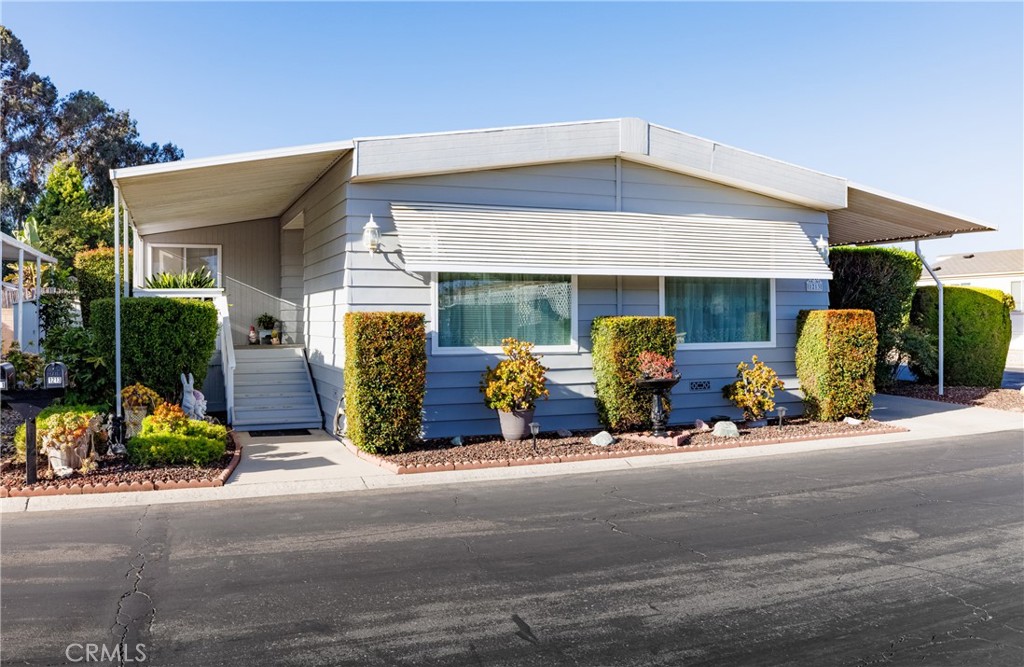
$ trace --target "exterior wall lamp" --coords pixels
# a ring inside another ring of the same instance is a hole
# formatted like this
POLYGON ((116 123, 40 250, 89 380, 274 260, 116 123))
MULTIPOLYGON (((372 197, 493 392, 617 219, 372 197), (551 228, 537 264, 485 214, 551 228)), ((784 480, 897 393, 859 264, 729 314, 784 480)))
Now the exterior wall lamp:
POLYGON ((371 213, 368 223, 364 225, 362 237, 364 247, 372 254, 374 254, 381 250, 381 235, 379 226, 375 222, 371 213))
POLYGON ((829 245, 827 240, 821 235, 819 237, 815 243, 815 246, 825 263, 828 264, 829 256, 829 245))

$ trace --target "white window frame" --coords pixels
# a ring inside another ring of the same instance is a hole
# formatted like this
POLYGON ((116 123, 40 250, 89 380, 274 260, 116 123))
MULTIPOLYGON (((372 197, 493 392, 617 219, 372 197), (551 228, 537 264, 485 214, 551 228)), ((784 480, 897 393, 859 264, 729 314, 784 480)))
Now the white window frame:
MULTIPOLYGON (((758 349, 777 348, 777 314, 776 281, 775 277, 767 278, 762 277, 756 279, 766 279, 770 281, 770 308, 769 327, 770 337, 768 341, 705 343, 687 343, 677 344, 676 349, 681 351, 694 350, 739 349, 745 348, 758 349)), ((659 313, 663 316, 667 316, 665 292, 665 276, 659 276, 659 313)), ((726 278, 730 276, 683 276, 683 277, 716 278, 726 278)))
MULTIPOLYGON (((444 355, 501 354, 502 350, 501 346, 480 346, 440 347, 439 340, 439 272, 431 272, 431 313, 428 331, 431 342, 430 347, 431 355, 446 356, 444 355)), ((562 345, 538 345, 534 347, 534 351, 540 353, 579 353, 578 328, 579 317, 578 310, 579 305, 578 292, 578 275, 571 274, 571 312, 570 343, 562 345)), ((454 273, 481 273, 479 272, 454 270, 445 272, 454 273)), ((567 275, 547 273, 547 275, 567 275)), ((521 270, 515 273, 528 273, 521 270)), ((541 273, 535 275, 545 275, 541 273)))
POLYGON ((157 243, 147 242, 146 245, 143 284, 145 284, 145 280, 152 276, 152 257, 153 249, 160 248, 215 248, 217 253, 217 264, 218 270, 215 277, 217 288, 222 288, 223 284, 222 276, 223 270, 222 245, 209 243, 157 243))

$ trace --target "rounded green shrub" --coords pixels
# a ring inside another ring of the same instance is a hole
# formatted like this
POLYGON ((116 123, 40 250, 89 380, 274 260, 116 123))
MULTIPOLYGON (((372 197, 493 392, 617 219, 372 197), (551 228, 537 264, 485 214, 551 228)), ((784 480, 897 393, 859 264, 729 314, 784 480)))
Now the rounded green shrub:
POLYGON ((346 355, 344 371, 346 435, 357 448, 370 453, 387 454, 401 452, 421 436, 423 404, 426 384, 426 335, 424 314, 408 312, 357 312, 345 314, 344 329, 346 355))
MULTIPOLYGON (((196 387, 201 387, 206 376, 209 362, 215 350, 219 318, 215 306, 210 302, 196 299, 147 297, 123 299, 121 303, 122 379, 125 386, 138 382, 146 385, 171 402, 178 402, 181 390, 179 378, 182 373, 194 375, 196 387)), ((108 369, 114 369, 114 300, 105 298, 94 301, 91 325, 108 369)))
MULTIPOLYGON (((947 386, 981 386, 995 388, 1001 386, 1012 330, 1010 314, 1014 307, 1013 298, 1000 290, 957 286, 944 287, 944 381, 947 386)), ((937 337, 938 331, 938 289, 935 285, 919 287, 913 301, 912 321, 937 337)), ((937 383, 937 371, 933 371, 916 355, 911 357, 910 368, 925 383, 937 383)))
POLYGON ((829 264, 834 276, 829 286, 830 307, 834 309, 865 309, 874 313, 878 344, 876 354, 875 383, 879 388, 891 385, 895 380, 899 364, 899 356, 893 352, 900 347, 901 336, 908 324, 917 281, 921 276, 922 262, 913 252, 896 248, 880 247, 836 247, 829 252, 829 264))
POLYGON ((140 466, 173 465, 185 464, 199 466, 207 465, 221 458, 226 450, 225 440, 168 432, 162 432, 136 436, 127 443, 128 460, 140 466))
POLYGON ((872 410, 877 343, 875 319, 872 312, 865 310, 804 310, 798 316, 798 336, 796 350, 796 368, 804 398, 806 416, 817 421, 837 421, 847 417, 866 419, 872 410))
POLYGON ((596 406, 600 422, 610 430, 619 431, 645 429, 651 427, 650 394, 636 387, 636 379, 640 376, 639 354, 648 351, 674 359, 676 344, 676 325, 673 317, 608 316, 595 318, 591 327, 593 366, 596 384, 596 406))

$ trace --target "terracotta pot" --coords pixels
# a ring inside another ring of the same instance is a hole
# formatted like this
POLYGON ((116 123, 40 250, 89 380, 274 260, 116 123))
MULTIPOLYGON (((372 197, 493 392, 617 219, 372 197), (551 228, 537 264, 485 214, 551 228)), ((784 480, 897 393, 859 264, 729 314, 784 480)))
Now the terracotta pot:
POLYGON ((510 441, 527 439, 531 436, 529 424, 533 421, 534 413, 534 408, 526 410, 512 411, 498 411, 498 414, 503 438, 510 441))

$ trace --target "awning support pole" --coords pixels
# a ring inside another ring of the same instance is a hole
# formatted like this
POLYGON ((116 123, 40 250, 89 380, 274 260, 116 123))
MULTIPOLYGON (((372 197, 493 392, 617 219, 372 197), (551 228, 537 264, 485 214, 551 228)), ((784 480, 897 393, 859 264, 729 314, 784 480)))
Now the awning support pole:
POLYGON ((130 249, 131 247, 129 240, 129 224, 130 214, 126 206, 123 218, 123 241, 124 245, 123 252, 123 268, 124 281, 123 294, 126 298, 130 295, 129 288, 130 290, 129 277, 131 274, 129 266, 130 249))
POLYGON ((924 267, 938 286, 938 395, 944 395, 944 289, 941 281, 929 265, 921 253, 919 241, 915 241, 915 252, 921 260, 924 267))
POLYGON ((119 189, 115 184, 114 191, 114 283, 115 329, 115 397, 116 415, 119 420, 122 416, 121 395, 122 382, 121 367, 121 287, 120 283, 121 277, 120 246, 121 210, 119 189))
POLYGON ((24 352, 23 335, 24 313, 25 290, 24 279, 24 249, 19 247, 18 260, 18 298, 17 321, 16 340, 20 349, 24 352))

